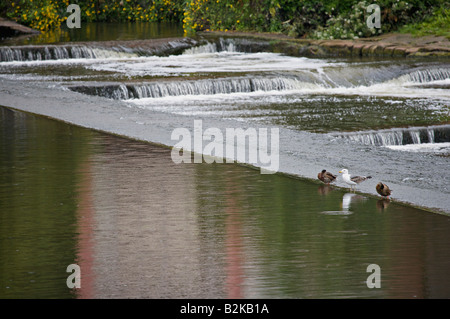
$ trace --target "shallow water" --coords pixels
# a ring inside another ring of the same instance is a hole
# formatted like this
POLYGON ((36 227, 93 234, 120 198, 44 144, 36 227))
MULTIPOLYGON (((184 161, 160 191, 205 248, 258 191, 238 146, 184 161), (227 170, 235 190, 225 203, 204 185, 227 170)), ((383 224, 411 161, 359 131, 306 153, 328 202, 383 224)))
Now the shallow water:
POLYGON ((450 298, 450 249, 447 244, 450 239, 450 218, 387 201, 343 191, 335 188, 281 175, 263 175, 257 170, 234 164, 174 164, 170 157, 170 149, 101 133, 14 111, 1 107, 0 112, 0 231, 0 298, 301 298, 450 298), (81 289, 69 289, 66 285, 66 267, 73 262, 81 267, 81 289), (366 281, 369 275, 366 269, 370 263, 381 267, 381 288, 367 288, 366 281))

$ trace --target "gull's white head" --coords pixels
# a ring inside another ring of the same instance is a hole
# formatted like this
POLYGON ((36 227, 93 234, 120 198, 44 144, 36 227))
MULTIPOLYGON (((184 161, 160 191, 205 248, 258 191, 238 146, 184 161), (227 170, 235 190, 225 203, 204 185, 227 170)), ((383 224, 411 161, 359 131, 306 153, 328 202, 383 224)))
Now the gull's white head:
POLYGON ((339 171, 339 173, 346 174, 348 174, 348 170, 346 169, 341 169, 343 170, 339 171))

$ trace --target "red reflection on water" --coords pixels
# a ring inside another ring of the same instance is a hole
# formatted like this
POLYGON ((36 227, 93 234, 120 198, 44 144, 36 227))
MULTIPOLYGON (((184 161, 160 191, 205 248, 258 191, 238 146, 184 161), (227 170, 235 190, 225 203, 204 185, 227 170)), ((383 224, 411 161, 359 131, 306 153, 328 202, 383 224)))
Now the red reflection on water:
POLYGON ((244 279, 243 266, 243 254, 242 249, 243 245, 242 240, 242 224, 240 218, 239 206, 236 198, 237 194, 233 191, 226 193, 226 213, 227 213, 225 225, 226 235, 226 263, 227 261, 226 271, 227 277, 225 287, 228 299, 242 299, 243 297, 242 287, 244 279))
POLYGON ((81 277, 81 287, 75 291, 78 299, 91 299, 94 295, 94 286, 93 263, 94 256, 93 237, 94 214, 92 194, 92 178, 90 162, 86 161, 82 166, 79 173, 81 180, 79 186, 79 198, 78 219, 78 250, 77 263, 80 267, 81 277))

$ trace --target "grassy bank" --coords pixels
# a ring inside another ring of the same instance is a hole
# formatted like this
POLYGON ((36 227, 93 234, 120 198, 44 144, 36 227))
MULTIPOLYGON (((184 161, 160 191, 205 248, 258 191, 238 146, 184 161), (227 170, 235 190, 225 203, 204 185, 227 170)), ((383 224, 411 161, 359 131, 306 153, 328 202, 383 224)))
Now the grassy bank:
POLYGON ((450 39, 450 8, 437 7, 431 16, 425 18, 423 21, 402 26, 399 30, 400 33, 409 33, 415 36, 425 36, 429 35, 444 36, 450 39))
POLYGON ((390 32, 406 32, 418 35, 440 35, 449 36, 450 23, 449 18, 450 8, 445 0, 364 0, 360 1, 344 0, 332 0, 325 3, 310 0, 139 0, 18 0, 0 4, 0 15, 30 27, 43 31, 60 27, 70 14, 66 11, 69 4, 79 4, 81 11, 81 21, 99 22, 148 21, 175 21, 182 23, 186 34, 191 35, 201 30, 224 31, 232 30, 280 33, 299 38, 330 39, 346 39, 363 38, 390 32), (369 28, 366 22, 371 13, 367 9, 370 4, 377 4, 380 8, 381 28, 369 28))

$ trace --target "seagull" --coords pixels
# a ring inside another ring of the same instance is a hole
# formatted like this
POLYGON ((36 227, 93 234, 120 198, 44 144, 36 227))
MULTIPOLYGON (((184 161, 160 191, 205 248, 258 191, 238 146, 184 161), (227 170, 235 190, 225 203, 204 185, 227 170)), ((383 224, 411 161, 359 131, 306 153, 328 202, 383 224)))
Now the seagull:
POLYGON ((376 186, 376 190, 381 196, 389 198, 389 197, 391 194, 392 190, 390 190, 388 186, 385 184, 381 182, 379 182, 376 186))
POLYGON ((354 186, 366 180, 371 178, 371 176, 355 176, 351 177, 350 173, 349 175, 347 168, 342 170, 338 172, 343 174, 342 176, 345 183, 351 186, 352 190, 354 186))
POLYGON ((336 179, 336 176, 329 172, 328 172, 324 169, 319 173, 318 174, 318 179, 327 184, 331 183, 332 182, 336 179))

